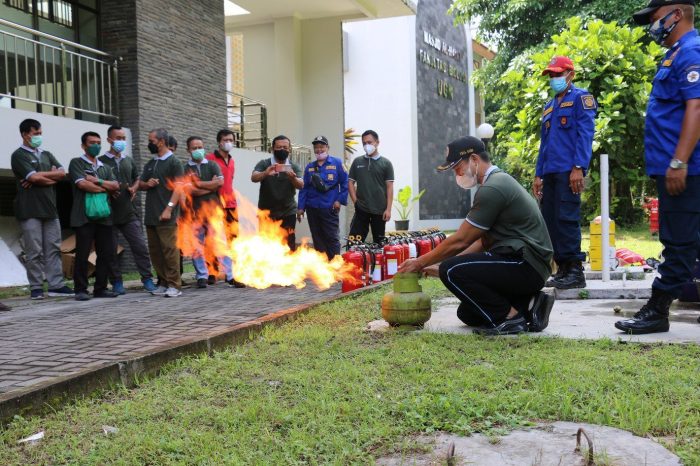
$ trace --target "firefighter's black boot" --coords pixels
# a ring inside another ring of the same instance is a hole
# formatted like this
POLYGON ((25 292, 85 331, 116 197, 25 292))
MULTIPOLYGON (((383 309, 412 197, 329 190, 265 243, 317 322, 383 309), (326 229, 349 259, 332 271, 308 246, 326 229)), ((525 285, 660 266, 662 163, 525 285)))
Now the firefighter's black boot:
POLYGON ((558 289, 565 289, 584 288, 586 287, 586 283, 583 266, 581 262, 575 261, 576 262, 571 262, 566 265, 566 272, 561 277, 551 279, 552 286, 558 289))
POLYGON ((619 321, 615 323, 615 327, 620 330, 633 335, 663 332, 669 331, 669 308, 675 298, 670 294, 660 290, 652 288, 652 296, 644 306, 635 314, 633 318, 619 321))
POLYGON ((565 275, 568 269, 568 265, 567 261, 562 263, 557 263, 557 269, 556 273, 552 275, 546 283, 544 287, 555 287, 554 280, 561 279, 565 275))

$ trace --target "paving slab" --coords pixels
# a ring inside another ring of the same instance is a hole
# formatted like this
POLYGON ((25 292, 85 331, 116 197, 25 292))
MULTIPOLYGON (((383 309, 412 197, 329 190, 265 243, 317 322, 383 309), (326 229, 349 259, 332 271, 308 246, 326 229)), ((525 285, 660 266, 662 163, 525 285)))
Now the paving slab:
MULTIPOLYGON (((696 321, 700 313, 700 304, 675 302, 670 310, 671 327, 669 332, 644 335, 628 335, 616 329, 613 324, 620 319, 631 317, 645 302, 645 300, 632 300, 573 300, 555 301, 547 329, 543 332, 530 334, 534 336, 551 337, 560 337, 574 339, 599 339, 606 338, 628 342, 651 343, 661 342, 668 343, 691 343, 700 344, 700 324, 696 321)), ((425 325, 423 332, 439 332, 461 334, 472 334, 473 330, 458 319, 456 314, 460 301, 456 298, 445 298, 433 301, 433 310, 431 318, 425 325)), ((380 320, 369 323, 368 329, 376 331, 388 331, 390 326, 385 322, 380 320)))
POLYGON ((101 367, 114 362, 151 354, 162 348, 196 340, 286 309, 335 297, 341 292, 339 284, 325 291, 320 291, 312 284, 300 290, 292 287, 275 287, 264 290, 232 288, 222 282, 206 289, 184 289, 181 298, 156 297, 142 291, 130 291, 124 296, 79 302, 71 298, 49 298, 34 302, 25 297, 3 300, 12 310, 0 313, 0 399, 11 397, 12 391, 42 384, 101 367))
POLYGON ((495 438, 480 434, 464 437, 442 433, 432 436, 423 436, 413 440, 414 445, 406 445, 408 453, 398 454, 378 459, 377 464, 383 466, 430 466, 447 464, 492 466, 493 465, 511 466, 532 465, 584 465, 588 463, 584 460, 589 453, 589 444, 582 434, 580 451, 575 451, 578 432, 581 428, 592 442, 594 464, 609 464, 619 466, 636 466, 643 465, 666 466, 678 466, 682 464, 679 458, 653 439, 636 436, 629 432, 614 428, 582 423, 557 422, 549 424, 542 423, 532 428, 513 431, 507 435, 495 438), (426 453, 415 453, 415 444, 426 445, 430 451, 426 453), (446 461, 449 455, 452 461, 446 461))
POLYGON ((639 280, 623 279, 604 282, 598 279, 587 279, 587 285, 585 289, 558 290, 553 288, 549 289, 555 296, 559 300, 598 299, 648 299, 651 295, 651 288, 654 278, 654 274, 649 273, 644 275, 643 279, 639 280))

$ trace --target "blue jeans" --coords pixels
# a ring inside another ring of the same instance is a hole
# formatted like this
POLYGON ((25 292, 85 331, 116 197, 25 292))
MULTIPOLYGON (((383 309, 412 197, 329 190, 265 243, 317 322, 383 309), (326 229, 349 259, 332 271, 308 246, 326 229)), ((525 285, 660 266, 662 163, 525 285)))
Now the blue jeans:
MULTIPOLYGON (((209 230, 205 224, 197 230, 198 248, 193 252, 192 260, 196 274, 196 279, 208 279, 209 271, 204 254, 204 249, 205 239, 209 231, 209 230)), ((232 266, 232 259, 228 256, 223 257, 218 257, 218 263, 222 265, 227 281, 233 279, 232 266)), ((225 236, 222 241, 226 240, 225 236)))

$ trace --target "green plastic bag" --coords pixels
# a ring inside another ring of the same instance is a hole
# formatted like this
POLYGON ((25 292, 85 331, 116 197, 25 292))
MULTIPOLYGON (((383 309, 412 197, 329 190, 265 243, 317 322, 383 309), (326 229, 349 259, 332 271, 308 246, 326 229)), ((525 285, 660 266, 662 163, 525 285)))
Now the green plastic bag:
POLYGON ((107 218, 111 215, 111 209, 108 200, 108 196, 106 192, 94 193, 89 193, 85 193, 85 206, 86 216, 91 220, 99 220, 107 218))

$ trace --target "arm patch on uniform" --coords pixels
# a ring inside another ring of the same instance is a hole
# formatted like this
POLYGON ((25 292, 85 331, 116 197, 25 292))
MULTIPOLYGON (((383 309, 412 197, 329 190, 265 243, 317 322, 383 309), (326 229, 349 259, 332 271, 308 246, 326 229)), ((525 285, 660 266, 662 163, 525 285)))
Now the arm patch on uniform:
POLYGON ((595 109, 597 108, 597 104, 594 97, 593 96, 589 94, 590 95, 585 95, 581 97, 584 109, 589 110, 595 109))
POLYGON ((573 101, 569 101, 567 102, 563 102, 560 107, 561 108, 573 107, 574 103, 573 101))
POLYGON ((699 81, 700 79, 700 72, 697 70, 692 70, 687 73, 686 78, 689 83, 695 83, 699 81))

